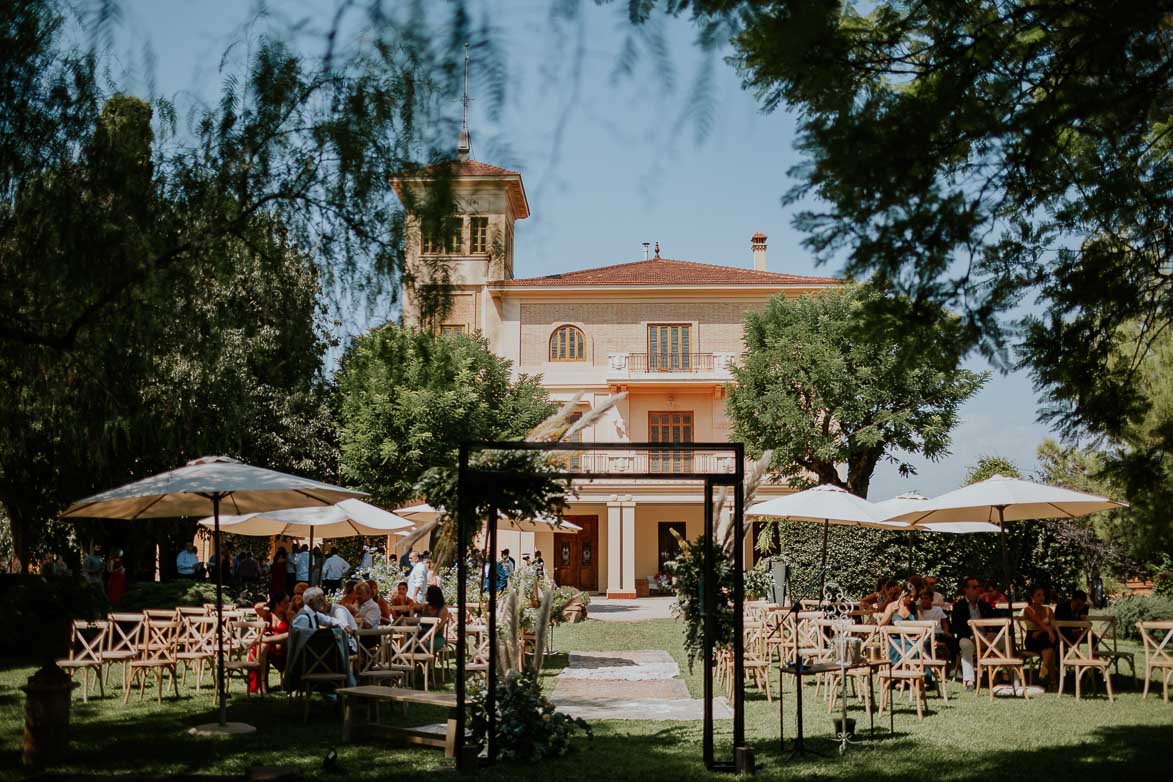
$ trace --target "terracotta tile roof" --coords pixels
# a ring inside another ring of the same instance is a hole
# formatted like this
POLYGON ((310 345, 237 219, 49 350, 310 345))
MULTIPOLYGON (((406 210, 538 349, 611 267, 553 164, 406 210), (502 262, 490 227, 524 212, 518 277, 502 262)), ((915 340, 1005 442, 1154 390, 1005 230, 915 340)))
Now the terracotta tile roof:
POLYGON ((470 160, 450 160, 422 167, 418 173, 428 173, 447 168, 453 176, 520 176, 519 172, 505 169, 489 164, 469 159, 470 160))
POLYGON ((788 274, 687 261, 658 258, 531 278, 507 280, 494 283, 494 287, 563 287, 586 286, 634 286, 763 285, 829 285, 843 283, 842 279, 788 274))

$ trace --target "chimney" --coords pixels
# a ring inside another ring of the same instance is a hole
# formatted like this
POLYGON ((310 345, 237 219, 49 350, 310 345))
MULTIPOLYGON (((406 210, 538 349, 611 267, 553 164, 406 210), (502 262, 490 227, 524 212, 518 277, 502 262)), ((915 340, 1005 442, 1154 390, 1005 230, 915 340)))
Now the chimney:
POLYGON ((751 238, 751 243, 754 269, 758 271, 766 271, 767 268, 766 261, 767 236, 761 232, 757 232, 751 238))
POLYGON ((644 241, 646 242, 642 242, 643 256, 643 260, 649 260, 650 242, 644 241))

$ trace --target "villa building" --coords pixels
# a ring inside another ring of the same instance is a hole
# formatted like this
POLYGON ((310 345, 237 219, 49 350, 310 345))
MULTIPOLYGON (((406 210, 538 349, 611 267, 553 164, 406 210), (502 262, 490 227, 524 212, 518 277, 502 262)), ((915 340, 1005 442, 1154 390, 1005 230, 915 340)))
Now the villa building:
MULTIPOLYGON (((540 376, 554 400, 565 401, 582 392, 582 413, 620 391, 628 394, 606 417, 580 435, 585 442, 725 442, 731 430, 724 403, 732 366, 743 350, 743 321, 746 311, 760 309, 775 295, 797 296, 840 284, 840 280, 767 271, 765 234, 751 238, 752 268, 667 259, 644 245, 644 259, 543 276, 514 275, 515 224, 531 215, 521 174, 469 159, 467 137, 463 134, 457 160, 444 164, 462 217, 459 231, 442 241, 424 234, 417 219, 408 216, 408 268, 416 277, 414 288, 403 290, 403 324, 451 333, 481 333, 495 352, 513 362, 514 372, 540 376), (443 266, 451 286, 452 306, 443 317, 423 323, 414 293, 428 284, 424 255, 443 266)), ((578 533, 501 531, 499 546, 509 548, 514 557, 539 549, 558 583, 619 597, 641 596, 676 550, 672 528, 694 539, 703 529, 702 486, 694 482, 638 481, 611 477, 581 482, 565 518, 582 528, 578 533)), ((702 453, 665 455, 635 452, 583 453, 573 459, 610 459, 609 471, 664 472, 666 476, 695 468, 733 470, 732 459, 702 453)), ((427 185, 434 168, 396 182, 397 191, 427 185)), ((781 485, 765 485, 757 494, 759 501, 789 491, 781 485)), ((540 262, 521 262, 521 272, 541 272, 540 262)))

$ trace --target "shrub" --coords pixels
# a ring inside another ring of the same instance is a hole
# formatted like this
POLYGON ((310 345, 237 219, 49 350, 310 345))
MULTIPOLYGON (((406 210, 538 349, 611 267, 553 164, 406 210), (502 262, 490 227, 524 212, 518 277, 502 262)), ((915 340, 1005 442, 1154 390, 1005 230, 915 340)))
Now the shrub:
POLYGON ((1139 634, 1135 624, 1140 621, 1173 620, 1173 598, 1156 595, 1149 596, 1131 595, 1117 600, 1108 608, 1108 612, 1118 618, 1117 632, 1119 637, 1139 640, 1139 634))
MULTIPOLYGON (((678 599, 672 609, 674 615, 684 622, 684 644, 690 667, 703 655, 704 635, 703 605, 702 600, 704 539, 702 535, 693 541, 679 539, 680 549, 677 558, 665 565, 675 578, 674 585, 678 599)), ((715 631, 717 647, 732 643, 734 636, 734 619, 732 603, 734 579, 734 571, 731 561, 719 554, 714 557, 717 589, 715 631)))
POLYGON ((51 659, 63 656, 67 650, 72 619, 95 619, 109 608, 105 595, 77 574, 49 576, 39 575, 5 575, 0 581, 0 621, 9 631, 0 635, 0 657, 34 657, 40 659, 51 659))
MULTIPOLYGON (((580 730, 590 739, 593 735, 590 727, 584 720, 556 711, 554 704, 542 695, 537 675, 527 668, 522 671, 510 671, 498 680, 496 693, 497 745, 502 757, 523 760, 537 760, 565 755, 569 751, 571 737, 580 730)), ((483 744, 488 736, 488 713, 485 707, 484 691, 474 695, 471 711, 471 728, 475 740, 483 744)))
POLYGON ((745 600, 752 600, 762 599, 768 596, 773 585, 773 577, 770 571, 771 559, 762 559, 752 568, 745 572, 744 580, 745 600))

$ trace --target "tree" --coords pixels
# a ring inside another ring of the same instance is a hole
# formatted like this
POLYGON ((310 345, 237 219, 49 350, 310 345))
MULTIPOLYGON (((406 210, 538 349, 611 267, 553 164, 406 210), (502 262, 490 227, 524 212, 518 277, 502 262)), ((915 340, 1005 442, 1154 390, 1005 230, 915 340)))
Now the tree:
POLYGON ((1022 478, 1023 476, 1019 468, 1011 461, 1003 457, 993 455, 980 457, 978 461, 966 469, 965 485, 969 485, 986 480, 996 475, 1012 478, 1022 478))
MULTIPOLYGON (((1043 3, 1020 0, 892 0, 864 3, 841 0, 653 0, 630 5, 633 21, 645 22, 657 6, 673 14, 691 13, 709 43, 733 42, 733 62, 766 111, 785 106, 799 118, 796 147, 805 157, 791 172, 799 180, 786 201, 818 204, 797 214, 795 224, 808 235, 805 243, 822 261, 845 259, 845 273, 908 296, 916 304, 945 304, 964 313, 963 345, 1029 369, 1048 403, 1042 413, 1070 435, 1121 437, 1156 402, 1139 378, 1148 343, 1173 327, 1173 247, 1168 229, 1173 213, 1173 122, 1173 0, 1059 0, 1043 3), (1144 323, 1141 349, 1117 360, 1133 343, 1121 328, 1144 323), (1038 307, 1023 314, 1020 304, 1038 297, 1038 307)), ((1139 462, 1168 464, 1173 455, 1173 436, 1165 429, 1135 453, 1139 462)), ((901 310, 915 319, 920 306, 901 310)))
MULTIPOLYGON (((321 332, 318 273, 308 257, 291 245, 283 226, 271 219, 252 223, 247 235, 204 248, 186 263, 161 270, 136 291, 134 310, 113 308, 78 333, 69 350, 38 344, 0 351, 0 500, 11 520, 14 548, 24 567, 46 549, 65 553, 77 524, 51 522, 63 505, 88 493, 172 467, 192 456, 224 452, 271 466, 331 477, 336 459, 321 363, 327 344, 321 332)), ((21 217, 39 203, 67 200, 88 215, 91 249, 119 258, 121 225, 155 211, 165 199, 150 176, 151 108, 139 99, 116 95, 101 108, 90 147, 79 161, 30 180, 11 203, 13 213, 21 217)), ((20 265, 31 287, 46 285, 61 272, 48 237, 28 231, 35 220, 18 220, 3 257, 9 268, 20 265), (49 260, 38 265, 38 252, 49 260)), ((59 282, 92 290, 107 284, 100 274, 59 278, 59 282)), ((190 540, 191 522, 169 529, 190 540)), ((93 536, 105 527, 80 527, 93 536)), ((156 531, 166 533, 168 526, 154 522, 156 531)))
MULTIPOLYGON (((373 502, 392 507, 423 494, 430 503, 455 510, 455 478, 459 445, 464 442, 524 439, 529 431, 557 410, 537 378, 525 375, 512 379, 510 362, 493 354, 482 337, 437 335, 388 324, 357 338, 347 349, 337 375, 336 405, 341 453, 341 476, 349 484, 371 493, 373 502)), ((550 497, 544 488, 525 500, 536 511, 546 511, 550 497)), ((530 471, 529 456, 504 464, 530 471)))
POLYGON ((745 441, 754 453, 775 449, 774 467, 795 482, 812 475, 817 483, 832 483, 865 498, 875 466, 884 458, 898 463, 902 475, 914 474, 914 466, 897 458, 896 450, 935 459, 947 453, 959 406, 980 389, 987 375, 959 368, 947 335, 953 321, 943 317, 936 323, 941 330, 937 339, 904 340, 907 335, 881 329, 859 329, 863 310, 879 297, 867 287, 853 286, 793 300, 777 295, 763 312, 746 315, 746 352, 729 393, 728 409, 737 437, 745 441), (847 479, 840 478, 837 465, 847 464, 847 479))

